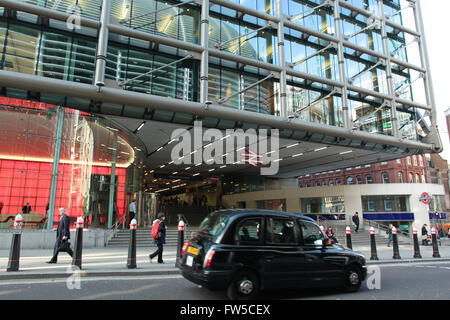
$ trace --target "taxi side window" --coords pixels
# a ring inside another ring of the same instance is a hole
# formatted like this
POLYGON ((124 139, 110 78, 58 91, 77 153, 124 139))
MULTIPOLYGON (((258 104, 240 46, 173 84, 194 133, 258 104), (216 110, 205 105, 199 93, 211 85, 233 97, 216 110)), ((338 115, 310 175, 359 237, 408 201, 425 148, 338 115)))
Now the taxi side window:
POLYGON ((312 245, 316 244, 314 242, 318 240, 324 240, 324 236, 322 230, 314 224, 306 222, 301 222, 301 227, 303 238, 303 244, 308 245, 312 245))
POLYGON ((241 222, 240 223, 237 228, 237 233, 235 239, 242 243, 256 243, 254 244, 260 243, 261 237, 261 218, 252 218, 250 219, 246 219, 241 222))
POLYGON ((282 218, 269 218, 268 221, 266 236, 267 234, 266 243, 269 244, 286 244, 293 245, 297 244, 297 232, 294 221, 290 219, 282 218))

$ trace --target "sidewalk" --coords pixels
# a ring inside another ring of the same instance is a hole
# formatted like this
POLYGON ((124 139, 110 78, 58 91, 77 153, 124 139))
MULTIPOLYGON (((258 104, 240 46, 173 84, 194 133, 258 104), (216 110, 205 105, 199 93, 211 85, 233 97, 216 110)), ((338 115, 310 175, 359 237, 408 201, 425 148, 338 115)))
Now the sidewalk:
MULTIPOLYGON (((148 257, 149 253, 153 252, 157 248, 154 246, 147 248, 137 248, 136 257, 137 269, 127 269, 128 248, 111 248, 83 249, 81 276, 89 277, 114 276, 133 276, 164 275, 179 274, 179 270, 175 266, 176 248, 172 246, 165 247, 163 258, 166 264, 160 264, 156 263, 150 264, 148 257)), ((57 264, 47 264, 46 261, 50 260, 52 254, 52 250, 46 249, 26 249, 21 251, 19 267, 19 271, 15 272, 6 272, 9 256, 9 250, 0 250, 0 280, 13 279, 66 278, 73 274, 72 265, 72 260, 67 253, 59 253, 57 264)), ((368 265, 375 264, 398 263, 450 261, 450 246, 440 246, 439 250, 441 258, 432 258, 432 246, 420 246, 422 259, 414 259, 413 247, 409 245, 405 246, 399 246, 401 260, 396 260, 392 259, 393 253, 392 247, 388 248, 386 245, 377 247, 377 253, 379 260, 376 261, 370 260, 371 251, 370 246, 364 247, 353 247, 354 251, 358 251, 365 255, 368 265)))

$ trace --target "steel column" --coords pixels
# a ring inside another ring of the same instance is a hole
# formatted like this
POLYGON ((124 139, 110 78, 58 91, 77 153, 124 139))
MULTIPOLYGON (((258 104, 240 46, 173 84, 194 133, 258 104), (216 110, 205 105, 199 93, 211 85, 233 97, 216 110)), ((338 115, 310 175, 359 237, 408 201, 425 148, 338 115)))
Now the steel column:
POLYGON ((105 76, 105 70, 107 57, 107 53, 109 32, 108 27, 110 19, 111 11, 111 0, 103 0, 102 4, 101 17, 100 19, 101 23, 98 35, 98 41, 96 61, 95 74, 94 82, 96 86, 104 86, 105 76))
POLYGON ((53 222, 55 205, 56 191, 57 184, 58 178, 58 174, 60 155, 61 148, 63 127, 64 119, 64 108, 58 106, 57 109, 58 118, 57 119, 57 128, 55 140, 54 152, 52 174, 52 180, 50 193, 48 218, 47 225, 47 229, 51 230, 53 227, 53 222))
POLYGON ((386 57, 387 57, 386 62, 386 73, 388 94, 393 98, 388 100, 391 107, 391 113, 392 133, 395 138, 400 136, 398 120, 397 111, 397 104, 395 98, 395 91, 393 82, 393 78, 391 60, 388 47, 388 38, 386 28, 386 18, 383 14, 383 0, 378 0, 378 6, 379 12, 382 16, 381 23, 381 27, 382 43, 383 51, 386 57))
POLYGON ((209 0, 202 0, 201 11, 201 46, 202 48, 200 66, 200 103, 205 104, 208 99, 208 82, 209 50, 209 0))
POLYGON ((114 129, 113 136, 114 141, 113 144, 112 156, 111 165, 111 174, 110 181, 109 196, 108 217, 108 229, 111 229, 113 224, 113 216, 114 206, 115 184, 115 178, 116 160, 117 156, 118 138, 118 130, 114 129))
POLYGON ((279 86, 280 108, 280 116, 284 118, 288 116, 287 94, 286 75, 286 62, 285 55, 284 32, 284 24, 282 0, 276 0, 276 6, 277 16, 279 20, 277 29, 278 47, 278 64, 282 69, 280 73, 279 86))
POLYGON ((342 99, 343 114, 344 118, 343 120, 345 128, 350 129, 352 128, 352 120, 348 104, 348 88, 346 71, 345 66, 345 62, 343 44, 343 37, 341 25, 340 8, 340 0, 334 0, 334 10, 335 30, 338 41, 337 46, 339 70, 340 81, 343 82, 342 93, 341 95, 342 99))

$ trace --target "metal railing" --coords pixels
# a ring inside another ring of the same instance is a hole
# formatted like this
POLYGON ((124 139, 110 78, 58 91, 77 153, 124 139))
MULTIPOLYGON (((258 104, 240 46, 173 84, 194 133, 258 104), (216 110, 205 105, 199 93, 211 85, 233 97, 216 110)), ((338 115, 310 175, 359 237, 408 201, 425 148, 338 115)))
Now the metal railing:
MULTIPOLYGON (((381 231, 385 231, 387 234, 389 231, 389 226, 386 225, 378 222, 364 219, 363 222, 364 225, 367 225, 375 228, 381 231)), ((401 235, 410 238, 410 236, 409 232, 402 230, 397 228, 397 235, 401 235)))

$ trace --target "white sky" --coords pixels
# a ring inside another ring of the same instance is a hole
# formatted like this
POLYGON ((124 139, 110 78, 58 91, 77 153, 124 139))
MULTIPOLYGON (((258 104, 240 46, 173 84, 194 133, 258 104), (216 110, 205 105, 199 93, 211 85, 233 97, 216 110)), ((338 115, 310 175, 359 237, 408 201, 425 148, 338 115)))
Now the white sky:
POLYGON ((423 19, 431 72, 434 93, 438 115, 438 126, 442 142, 444 146, 444 150, 441 155, 445 160, 450 160, 450 142, 444 113, 450 106, 450 38, 446 26, 449 22, 450 4, 450 0, 420 0, 422 11, 423 19))

